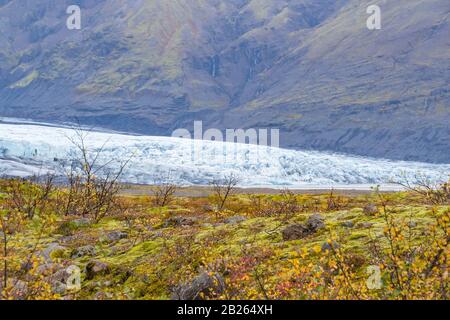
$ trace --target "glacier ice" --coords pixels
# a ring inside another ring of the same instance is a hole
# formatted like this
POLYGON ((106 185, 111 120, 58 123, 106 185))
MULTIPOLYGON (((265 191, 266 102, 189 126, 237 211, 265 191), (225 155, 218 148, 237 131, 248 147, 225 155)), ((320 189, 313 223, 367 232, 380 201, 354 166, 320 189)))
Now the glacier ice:
MULTIPOLYGON (((414 183, 417 176, 424 177, 435 183, 447 180, 450 172, 450 165, 387 160, 311 151, 300 151, 262 146, 162 137, 130 135, 119 133, 93 131, 86 134, 86 144, 93 153, 104 146, 99 162, 104 163, 112 161, 109 166, 118 166, 121 160, 131 158, 122 176, 122 182, 141 184, 152 184, 164 177, 169 177, 174 182, 181 185, 205 185, 213 180, 232 173, 239 178, 241 187, 340 188, 377 185, 388 185, 393 182, 407 181, 414 183)), ((0 176, 28 176, 40 173, 52 172, 63 173, 63 167, 71 163, 75 149, 69 138, 74 138, 74 132, 71 128, 29 123, 0 123, 0 176)))

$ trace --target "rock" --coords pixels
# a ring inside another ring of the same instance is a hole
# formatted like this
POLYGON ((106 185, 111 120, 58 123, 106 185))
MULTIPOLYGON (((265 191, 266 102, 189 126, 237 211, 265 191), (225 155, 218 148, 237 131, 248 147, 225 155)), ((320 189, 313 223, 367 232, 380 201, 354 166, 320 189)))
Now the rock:
POLYGON ((224 220, 225 223, 228 224, 236 224, 240 223, 247 220, 245 219, 247 218, 240 216, 232 216, 234 217, 230 217, 224 220))
POLYGON ((364 229, 371 228, 373 225, 373 223, 367 222, 361 222, 357 224, 356 227, 356 228, 360 229, 364 229))
POLYGON ((60 269, 55 272, 53 271, 59 266, 51 265, 53 266, 45 266, 45 270, 43 270, 44 273, 53 272, 54 273, 44 279, 50 284, 53 293, 61 295, 64 295, 68 293, 68 283, 73 273, 70 273, 69 269, 63 268, 59 265, 60 269))
POLYGON ((128 233, 119 231, 115 231, 108 233, 106 236, 107 240, 112 242, 119 241, 119 240, 128 238, 128 233))
MULTIPOLYGON (((29 288, 27 282, 20 280, 16 278, 8 278, 7 286, 8 290, 7 294, 8 298, 12 298, 14 300, 23 300, 27 299, 30 292, 29 293, 29 288)), ((3 287, 3 279, 1 279, 0 284, 0 293, 2 293, 4 288, 3 287)), ((1 297, 0 300, 1 302, 1 297)))
POLYGON ((46 264, 39 265, 36 269, 36 273, 40 275, 47 276, 52 274, 55 272, 56 266, 54 263, 44 263, 46 264))
POLYGON ((177 216, 179 217, 171 217, 166 220, 164 224, 164 227, 170 227, 185 226, 189 226, 194 225, 197 221, 197 219, 192 217, 183 217, 177 216))
POLYGON ((70 273, 64 268, 55 272, 50 278, 51 278, 51 282, 57 282, 66 283, 70 276, 70 273))
POLYGON ((371 216, 377 214, 379 212, 377 206, 374 204, 367 204, 363 209, 364 214, 371 216))
POLYGON ((87 245, 73 250, 71 256, 73 258, 80 258, 86 256, 93 256, 96 254, 96 250, 94 246, 90 245, 87 245))
POLYGON ((67 283, 71 275, 65 268, 61 268, 55 272, 55 268, 59 266, 52 264, 43 265, 37 268, 40 275, 46 276, 45 279, 46 282, 50 283, 51 288, 53 293, 57 294, 62 295, 66 294, 67 290, 67 283))
POLYGON ((324 218, 320 214, 315 214, 310 216, 304 225, 300 224, 294 224, 287 227, 282 231, 283 240, 286 241, 302 239, 310 235, 315 233, 319 230, 325 228, 324 218))
POLYGON ((50 243, 40 254, 44 259, 47 262, 52 262, 53 260, 54 255, 58 252, 66 250, 67 248, 58 244, 59 243, 50 243))
POLYGON ((67 292, 67 285, 63 283, 58 281, 51 282, 52 292, 56 294, 63 295, 67 292))
POLYGON ((217 273, 213 275, 209 275, 207 272, 203 272, 195 278, 189 283, 181 285, 175 288, 172 299, 177 300, 201 300, 204 298, 212 298, 217 295, 222 293, 225 287, 225 283, 223 277, 217 273))
POLYGON ((28 284, 24 281, 16 279, 10 279, 10 280, 9 284, 13 286, 11 293, 15 300, 22 300, 26 299, 26 298, 29 293, 29 291, 28 284))
POLYGON ((86 266, 86 278, 87 280, 91 280, 95 278, 96 276, 108 274, 110 270, 109 266, 106 263, 95 260, 90 260, 86 266))
POLYGON ((323 243, 322 247, 321 248, 322 252, 332 251, 331 250, 333 249, 331 248, 338 249, 340 248, 340 244, 335 241, 334 240, 331 244, 328 242, 323 243))
POLYGON ((301 224, 294 224, 285 228, 282 232, 282 236, 284 241, 296 240, 305 238, 306 237, 311 234, 310 230, 305 226, 301 224))
POLYGON ((324 217, 319 214, 315 214, 311 216, 310 216, 306 222, 306 226, 309 230, 314 232, 320 229, 321 229, 325 228, 324 217))
POLYGON ((354 226, 354 222, 352 221, 345 221, 341 223, 341 226, 348 228, 353 228, 354 226))
POLYGON ((70 235, 68 236, 63 236, 59 238, 59 241, 62 243, 67 244, 71 242, 76 240, 77 238, 76 236, 70 235))

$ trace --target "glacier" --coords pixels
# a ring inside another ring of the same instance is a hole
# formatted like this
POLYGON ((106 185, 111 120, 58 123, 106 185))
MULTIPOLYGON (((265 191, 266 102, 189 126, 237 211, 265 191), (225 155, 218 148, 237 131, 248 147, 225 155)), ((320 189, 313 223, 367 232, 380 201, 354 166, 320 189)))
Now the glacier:
MULTIPOLYGON (((353 188, 368 188, 379 185, 387 189, 399 187, 394 183, 403 182, 415 183, 419 177, 437 183, 449 180, 450 164, 435 164, 367 158, 356 156, 313 151, 301 151, 254 145, 167 137, 143 136, 112 132, 84 130, 86 147, 92 152, 101 151, 98 163, 108 163, 112 170, 117 170, 125 159, 130 159, 121 177, 122 182, 136 184, 154 184, 168 180, 179 185, 206 185, 231 173, 238 178, 240 187, 296 188, 301 189, 353 188)), ((76 149, 71 141, 75 136, 75 131, 69 127, 32 123, 0 123, 0 176, 15 176, 24 177, 52 172, 62 175, 75 159, 76 149)))

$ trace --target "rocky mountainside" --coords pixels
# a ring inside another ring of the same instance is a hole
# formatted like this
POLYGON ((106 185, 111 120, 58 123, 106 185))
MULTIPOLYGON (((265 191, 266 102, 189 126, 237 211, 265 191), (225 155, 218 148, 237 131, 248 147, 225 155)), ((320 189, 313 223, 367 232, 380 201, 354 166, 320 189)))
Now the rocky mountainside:
POLYGON ((282 147, 337 151, 367 156, 450 163, 450 39, 449 24, 450 2, 446 0, 398 0, 394 1, 340 0, 81 0, 0 0, 0 116, 27 118, 56 122, 73 120, 119 130, 156 135, 169 135, 176 128, 192 126, 194 120, 203 120, 205 127, 232 128, 269 127, 280 128, 282 147), (366 27, 367 6, 376 3, 382 9, 382 30, 369 31, 366 27), (77 3, 82 9, 82 30, 66 29, 66 8, 77 3))

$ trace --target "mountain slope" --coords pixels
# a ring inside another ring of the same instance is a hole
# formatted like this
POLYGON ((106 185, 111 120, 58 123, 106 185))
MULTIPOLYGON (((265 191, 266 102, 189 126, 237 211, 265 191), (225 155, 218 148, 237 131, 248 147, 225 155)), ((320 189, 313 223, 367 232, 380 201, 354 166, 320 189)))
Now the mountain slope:
POLYGON ((281 128, 281 145, 287 147, 326 150, 397 159, 442 162, 450 162, 449 96, 450 70, 449 19, 450 5, 447 0, 417 0, 379 1, 383 20, 382 31, 369 31, 366 27, 366 8, 373 1, 345 0, 209 0, 175 1, 156 0, 68 1, 44 0, 1 0, 0 9, 0 115, 55 121, 79 119, 82 123, 147 134, 167 135, 179 127, 191 128, 194 120, 204 120, 204 126, 223 128, 276 127, 281 128), (82 9, 82 31, 69 31, 65 26, 67 5, 78 3, 82 9))

